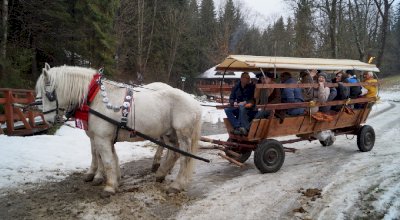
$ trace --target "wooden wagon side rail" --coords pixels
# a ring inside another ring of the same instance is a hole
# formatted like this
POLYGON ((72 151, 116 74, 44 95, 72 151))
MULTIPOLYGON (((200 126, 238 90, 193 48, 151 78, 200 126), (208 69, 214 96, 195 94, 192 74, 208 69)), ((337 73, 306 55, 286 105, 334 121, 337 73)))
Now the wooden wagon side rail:
MULTIPOLYGON (((319 83, 309 83, 287 84, 275 83, 273 84, 258 84, 257 83, 256 88, 317 88, 319 87, 319 83)), ((365 86, 377 86, 380 84, 377 82, 359 82, 355 83, 342 83, 342 85, 346 87, 365 86)), ((325 86, 328 87, 338 87, 339 85, 339 83, 325 83, 325 86)))
MULTIPOLYGON (((26 105, 35 101, 34 90, 18 89, 4 88, 0 88, 0 107, 2 105, 4 113, 0 113, 0 123, 3 124, 5 123, 7 127, 4 133, 8 135, 30 135, 48 129, 49 125, 45 121, 43 116, 41 113, 35 112, 30 110, 26 111, 16 106, 19 104, 26 105), (35 124, 35 117, 40 116, 43 122, 39 124, 35 124), (16 127, 14 123, 20 121, 23 125, 23 127, 16 127)), ((0 128, 1 132, 4 131, 0 128)))
MULTIPOLYGON (((377 101, 377 97, 362 97, 360 98, 330 101, 321 103, 312 101, 310 102, 284 103, 257 105, 257 109, 270 110, 274 112, 287 109, 298 108, 303 108, 308 109, 312 107, 331 106, 346 106, 359 103, 363 104, 364 107, 360 109, 352 109, 352 114, 347 114, 343 113, 343 109, 339 112, 335 114, 329 114, 332 119, 332 122, 322 121, 318 121, 311 117, 311 115, 305 115, 293 117, 285 117, 283 125, 279 118, 275 118, 273 113, 268 119, 253 119, 249 132, 249 134, 245 137, 237 137, 237 135, 230 134, 230 137, 234 139, 243 139, 247 141, 255 141, 267 138, 297 134, 307 134, 327 130, 339 129, 352 127, 355 128, 361 124, 365 123, 371 109, 372 104, 377 101), (270 129, 272 128, 280 128, 278 129, 270 129)), ((267 84, 265 85, 258 85, 257 89, 272 88, 306 88, 315 84, 267 84)), ((360 85, 377 85, 377 83, 356 83, 360 85)), ((337 86, 337 84, 330 83, 329 86, 332 87, 337 86)), ((223 106, 217 106, 217 108, 224 108, 229 106, 225 105, 223 106)), ((227 126, 228 132, 234 128, 227 126)), ((348 84, 348 86, 353 86, 357 84, 348 84)))
MULTIPOLYGON (((318 83, 298 84, 287 84, 275 83, 273 84, 256 84, 256 89, 279 88, 318 88, 319 84, 318 83)), ((198 85, 197 88, 203 92, 212 92, 217 93, 222 91, 223 92, 229 92, 231 91, 233 86, 229 85, 198 85)), ((375 82, 360 82, 356 83, 341 83, 346 87, 362 86, 375 85, 379 85, 379 83, 375 82)), ((338 87, 338 83, 326 83, 324 84, 328 87, 338 87)))
POLYGON ((222 91, 225 92, 229 92, 231 91, 233 86, 229 85, 198 85, 197 88, 203 92, 215 92, 217 93, 222 91))
POLYGON ((258 108, 262 108, 268 110, 279 110, 283 109, 300 108, 305 108, 319 106, 317 107, 324 106, 331 106, 340 105, 347 104, 345 105, 352 104, 361 103, 376 102, 378 98, 372 97, 368 98, 361 98, 341 100, 332 101, 328 101, 323 103, 317 102, 308 102, 288 103, 269 104, 263 105, 257 105, 258 108))

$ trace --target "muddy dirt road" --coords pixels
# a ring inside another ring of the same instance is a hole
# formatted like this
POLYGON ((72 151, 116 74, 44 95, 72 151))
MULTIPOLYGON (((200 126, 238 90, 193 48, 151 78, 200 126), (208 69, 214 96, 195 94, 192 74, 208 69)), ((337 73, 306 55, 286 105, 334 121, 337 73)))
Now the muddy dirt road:
MULTIPOLYGON (((282 169, 277 173, 261 175, 253 165, 253 156, 246 163, 246 167, 241 169, 235 167, 218 157, 214 150, 201 151, 200 155, 212 160, 211 164, 196 161, 196 171, 193 182, 187 192, 170 196, 166 195, 164 188, 166 183, 155 183, 151 168, 151 158, 144 159, 122 164, 123 179, 119 194, 108 198, 100 198, 101 186, 93 186, 82 181, 83 173, 74 173, 60 182, 28 183, 17 189, 0 189, 0 219, 208 219, 330 219, 343 218, 348 219, 374 217, 372 218, 382 218, 392 206, 380 209, 374 208, 374 202, 379 202, 385 193, 396 188, 400 179, 400 171, 395 169, 387 171, 389 164, 400 164, 400 138, 398 126, 400 122, 400 107, 398 103, 392 103, 389 107, 371 116, 368 123, 374 127, 377 137, 375 148, 369 153, 359 153, 354 139, 352 140, 340 135, 333 146, 324 148, 316 142, 304 142, 288 145, 299 149, 295 154, 288 153, 282 169), (310 197, 307 193, 307 188, 313 192, 310 197)), ((393 205, 399 200, 399 196, 390 199, 393 205)), ((170 176, 166 181, 172 181, 170 176)))

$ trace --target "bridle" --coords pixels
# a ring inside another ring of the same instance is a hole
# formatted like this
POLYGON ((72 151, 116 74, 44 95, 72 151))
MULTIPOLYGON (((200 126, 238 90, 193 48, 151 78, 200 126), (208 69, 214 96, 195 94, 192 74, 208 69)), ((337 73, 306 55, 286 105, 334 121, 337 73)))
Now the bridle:
MULTIPOLYGON (((45 95, 47 99, 51 102, 55 102, 57 107, 46 111, 42 111, 43 116, 44 115, 54 112, 56 113, 54 120, 55 123, 62 121, 59 115, 59 111, 64 109, 59 108, 59 104, 57 96, 55 89, 52 91, 49 90, 50 86, 50 81, 47 79, 45 79, 45 95)), ((43 105, 42 98, 43 97, 36 97, 36 98, 35 102, 30 105, 43 105)))
POLYGON ((56 113, 57 116, 59 112, 59 103, 57 97, 57 95, 55 89, 53 91, 49 91, 50 85, 50 81, 47 79, 45 79, 45 95, 47 99, 51 102, 56 102, 56 107, 57 108, 42 112, 44 114, 48 114, 53 112, 57 112, 56 113))

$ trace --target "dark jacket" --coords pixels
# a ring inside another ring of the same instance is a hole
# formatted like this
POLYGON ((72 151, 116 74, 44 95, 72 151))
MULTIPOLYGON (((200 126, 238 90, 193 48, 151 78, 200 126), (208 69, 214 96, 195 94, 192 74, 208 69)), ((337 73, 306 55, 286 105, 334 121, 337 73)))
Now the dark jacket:
POLYGON ((241 102, 245 101, 248 102, 252 102, 253 100, 255 88, 255 85, 252 83, 246 85, 243 89, 240 82, 238 82, 232 89, 229 99, 229 103, 233 106, 234 102, 241 102))
POLYGON ((276 88, 274 89, 273 89, 271 94, 269 94, 270 90, 266 89, 261 89, 260 96, 257 103, 255 104, 259 105, 272 104, 280 103, 281 101, 281 93, 280 89, 276 88))
POLYGON ((332 83, 338 83, 338 87, 336 88, 337 92, 336 98, 335 96, 333 100, 344 100, 349 98, 350 90, 350 88, 348 87, 342 86, 344 85, 340 82, 336 82, 336 79, 334 79, 333 78, 332 83))
MULTIPOLYGON (((300 102, 304 102, 304 101, 301 88, 283 88, 281 91, 281 97, 282 103, 291 103, 300 102)), ((292 78, 290 78, 283 82, 285 84, 294 84, 298 83, 292 78)))
MULTIPOLYGON (((348 89, 350 90, 349 97, 353 99, 356 98, 361 95, 361 86, 353 86, 348 89)), ((359 82, 358 79, 351 77, 344 79, 344 81, 342 82, 349 83, 355 83, 359 82)))

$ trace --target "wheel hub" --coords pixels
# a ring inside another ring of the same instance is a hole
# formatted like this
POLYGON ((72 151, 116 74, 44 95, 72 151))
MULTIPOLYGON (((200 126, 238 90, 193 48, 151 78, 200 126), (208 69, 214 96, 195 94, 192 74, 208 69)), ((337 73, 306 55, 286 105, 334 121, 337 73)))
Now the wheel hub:
POLYGON ((278 158, 278 152, 274 149, 269 149, 264 155, 264 159, 265 163, 269 164, 270 165, 274 164, 278 158))

